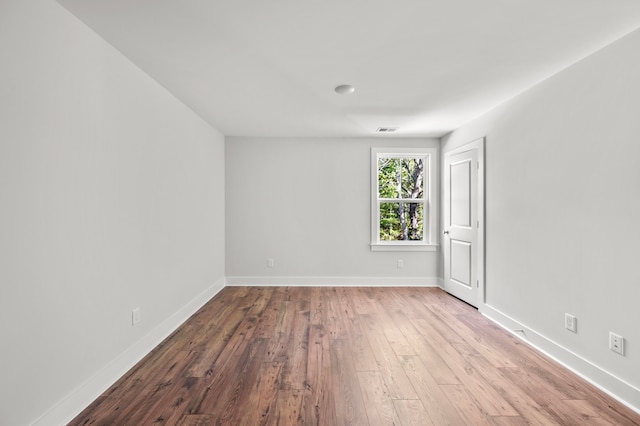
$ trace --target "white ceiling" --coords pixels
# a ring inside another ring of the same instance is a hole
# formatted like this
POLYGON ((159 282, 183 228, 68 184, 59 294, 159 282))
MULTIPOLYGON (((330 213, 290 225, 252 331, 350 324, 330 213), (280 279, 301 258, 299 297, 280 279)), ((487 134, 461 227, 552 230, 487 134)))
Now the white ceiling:
POLYGON ((179 0, 58 0, 63 5, 226 136, 371 136, 377 127, 399 126, 398 136, 441 136, 640 26, 640 0, 179 0), (355 85, 356 93, 347 96, 335 94, 334 86, 345 83, 355 85))

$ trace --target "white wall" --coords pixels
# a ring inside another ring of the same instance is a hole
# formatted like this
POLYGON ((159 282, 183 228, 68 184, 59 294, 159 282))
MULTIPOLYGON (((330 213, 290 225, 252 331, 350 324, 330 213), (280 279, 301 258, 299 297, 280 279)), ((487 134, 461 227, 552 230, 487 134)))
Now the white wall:
POLYGON ((32 422, 138 342, 181 309, 224 278, 224 138, 55 2, 50 0, 8 0, 0 3, 0 248, 0 425, 23 425, 32 422), (142 308, 142 324, 131 327, 131 309, 137 305, 142 308))
POLYGON ((371 252, 370 246, 370 148, 374 146, 440 147, 437 139, 362 138, 358 139, 323 138, 256 138, 228 137, 226 149, 226 228, 227 244, 226 271, 228 283, 342 284, 359 283, 378 284, 435 282, 438 275, 438 256, 436 252, 371 252), (274 268, 267 268, 267 258, 274 258, 274 268), (397 259, 404 259, 404 269, 397 269, 397 259), (357 277, 368 277, 364 282, 357 277))
POLYGON ((638 305, 640 298, 639 240, 640 230, 640 30, 624 38, 540 84, 443 139, 443 151, 486 135, 486 267, 487 313, 511 325, 525 330, 525 336, 601 384, 614 391, 636 407, 640 407, 640 320, 638 305), (627 338, 627 354, 622 357, 608 350, 608 333, 611 329, 627 338), (565 311, 578 317, 578 334, 564 330, 563 319, 565 311))

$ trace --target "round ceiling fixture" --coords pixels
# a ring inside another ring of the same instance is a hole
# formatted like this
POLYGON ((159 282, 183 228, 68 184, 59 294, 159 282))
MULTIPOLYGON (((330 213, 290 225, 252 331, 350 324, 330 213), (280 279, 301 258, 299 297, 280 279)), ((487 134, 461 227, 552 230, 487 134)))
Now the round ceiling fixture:
POLYGON ((343 95, 351 94, 355 92, 355 88, 351 85, 347 84, 342 84, 344 85, 339 85, 334 89, 336 93, 343 95))

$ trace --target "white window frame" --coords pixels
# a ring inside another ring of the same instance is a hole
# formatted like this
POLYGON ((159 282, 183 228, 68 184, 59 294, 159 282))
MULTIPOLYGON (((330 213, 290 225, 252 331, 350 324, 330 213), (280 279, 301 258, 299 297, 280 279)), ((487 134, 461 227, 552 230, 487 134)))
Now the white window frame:
POLYGON ((439 154, 437 148, 383 148, 373 147, 371 151, 371 251, 436 251, 438 247, 439 208, 438 203, 438 164, 439 154), (379 198, 378 177, 378 158, 416 158, 421 156, 424 160, 424 167, 423 176, 428 181, 424 188, 424 218, 423 241, 388 241, 380 240, 380 233, 379 229, 380 223, 380 202, 389 200, 379 198))

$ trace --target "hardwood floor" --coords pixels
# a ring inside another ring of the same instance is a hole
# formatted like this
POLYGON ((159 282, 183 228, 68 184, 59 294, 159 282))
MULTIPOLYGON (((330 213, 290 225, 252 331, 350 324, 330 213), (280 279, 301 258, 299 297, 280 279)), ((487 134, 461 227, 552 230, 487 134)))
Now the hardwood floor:
POLYGON ((436 288, 367 288, 227 287, 70 423, 74 425, 149 425, 153 424, 182 425, 436 425, 640 425, 640 416, 482 317, 476 310, 436 288))

